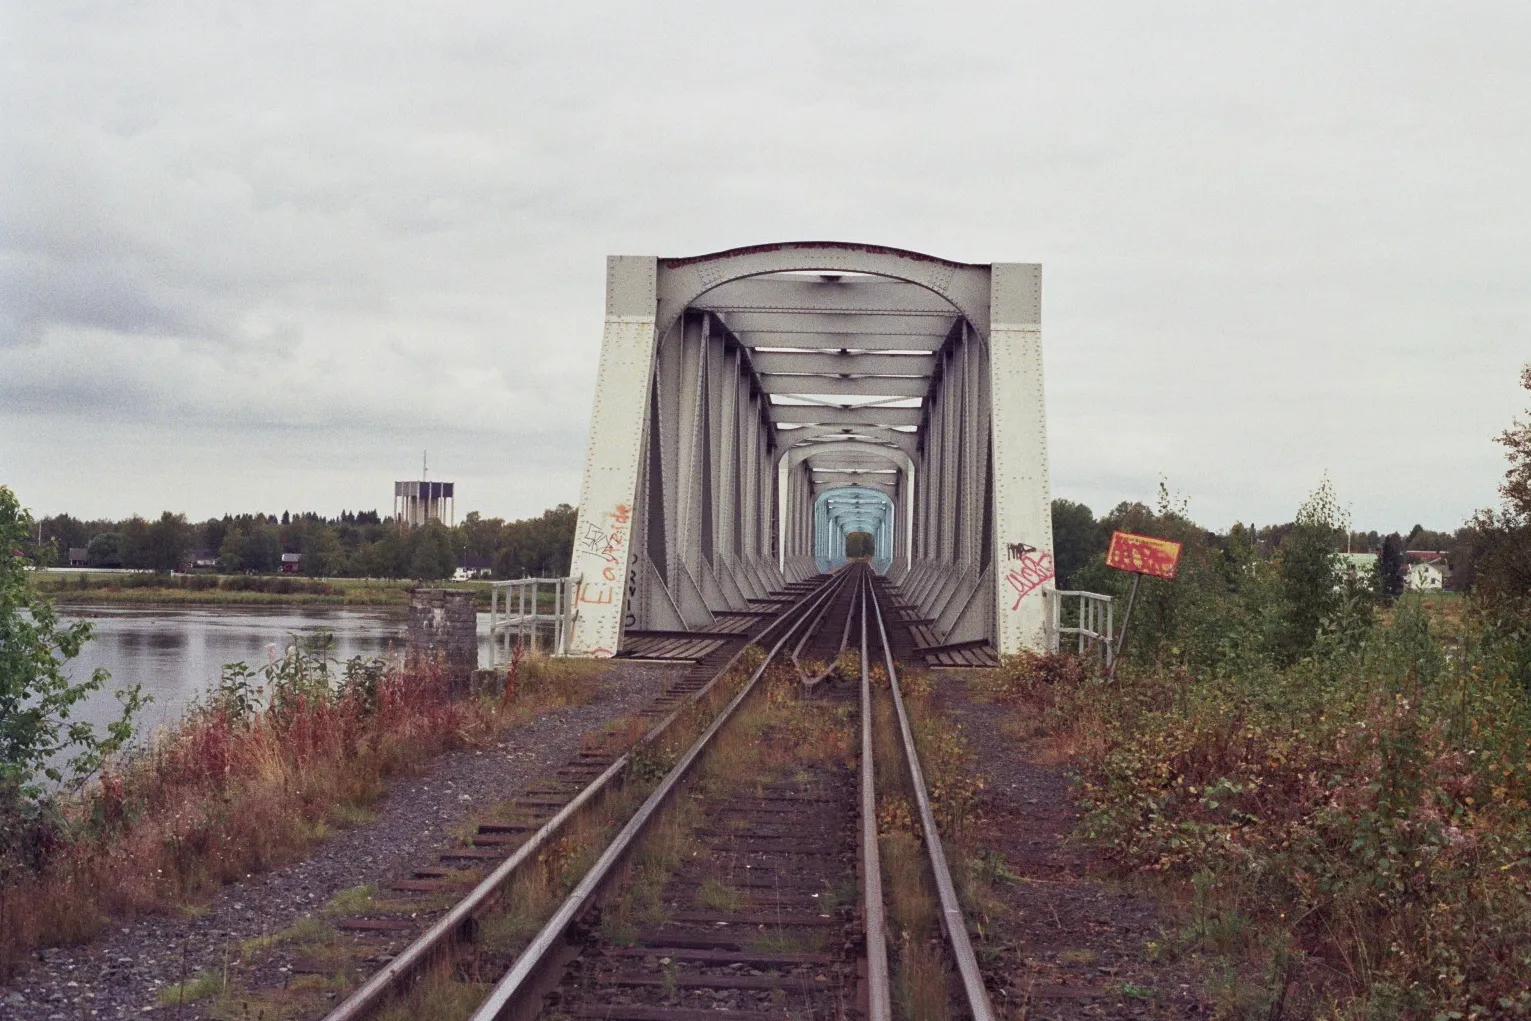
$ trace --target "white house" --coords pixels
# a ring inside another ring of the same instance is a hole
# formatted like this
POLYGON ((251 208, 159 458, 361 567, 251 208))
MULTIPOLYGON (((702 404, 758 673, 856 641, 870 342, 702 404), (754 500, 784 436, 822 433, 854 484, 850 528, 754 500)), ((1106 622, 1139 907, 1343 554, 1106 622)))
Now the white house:
POLYGON ((1405 589, 1409 591, 1442 591, 1446 579, 1447 563, 1442 557, 1437 559, 1413 562, 1406 570, 1404 576, 1405 589))

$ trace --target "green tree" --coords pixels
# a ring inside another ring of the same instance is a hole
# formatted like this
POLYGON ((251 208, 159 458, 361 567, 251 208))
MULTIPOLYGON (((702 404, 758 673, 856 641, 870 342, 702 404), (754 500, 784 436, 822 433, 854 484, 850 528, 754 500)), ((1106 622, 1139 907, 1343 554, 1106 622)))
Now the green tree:
POLYGON ((1387 536, 1383 541, 1379 554, 1375 580, 1378 588, 1378 596, 1389 602, 1403 593, 1405 564, 1403 554, 1403 545, 1401 537, 1396 532, 1387 536))
POLYGON ((1058 588, 1066 590, 1074 588, 1073 581, 1076 575, 1106 549, 1108 532, 1096 521, 1089 506, 1064 499, 1054 499, 1051 508, 1054 562, 1058 588))
POLYGON ((187 523, 185 515, 164 511, 158 521, 148 527, 146 539, 145 566, 156 571, 174 571, 181 567, 193 539, 193 528, 187 523))
POLYGON ((117 568, 122 566, 121 537, 118 532, 103 532, 92 537, 87 547, 87 565, 91 567, 106 568, 117 568))
MULTIPOLYGON (((1497 441, 1506 447, 1511 466, 1506 472, 1505 481, 1501 488, 1507 511, 1523 521, 1531 521, 1531 418, 1524 422, 1517 419, 1512 426, 1498 437, 1497 441)), ((1531 392, 1531 362, 1522 369, 1521 386, 1531 392)))
POLYGON ((421 581, 437 580, 450 577, 455 567, 455 556, 453 552, 451 535, 447 528, 438 521, 432 521, 412 532, 409 538, 409 557, 408 576, 421 581))
POLYGON ((275 526, 262 522, 251 527, 241 548, 240 556, 244 569, 262 573, 275 571, 280 565, 281 548, 275 526))
POLYGON ((1327 477, 1299 510, 1294 526, 1282 544, 1279 554, 1280 592, 1282 603, 1282 624, 1275 641, 1275 655, 1283 662, 1294 662, 1310 650, 1323 624, 1339 606, 1341 576, 1336 554, 1338 543, 1343 534, 1338 502, 1327 477))
POLYGON ((224 533, 224 538, 218 550, 218 562, 219 570, 224 573, 239 573, 243 568, 243 554, 248 535, 239 525, 230 525, 224 533))
POLYGON ((120 554, 123 567, 136 570, 150 569, 149 524, 136 515, 121 523, 118 529, 120 554))
MULTIPOLYGON (((1531 685, 1531 423, 1518 420, 1496 440, 1506 447, 1510 465, 1500 490, 1505 500, 1501 511, 1480 510, 1461 534, 1453 569, 1471 584, 1478 606, 1502 633, 1513 637, 1522 650, 1518 676, 1531 685)), ((1531 391, 1531 363, 1522 370, 1521 384, 1531 391)))
POLYGON ((61 623, 52 602, 35 594, 28 585, 22 561, 12 552, 27 535, 31 520, 9 488, 0 485, 0 856, 31 858, 40 848, 39 827, 45 828, 48 794, 42 778, 71 786, 81 784, 133 735, 133 719, 146 700, 138 687, 116 693, 123 706, 122 716, 99 735, 89 723, 70 719, 75 705, 106 684, 109 674, 97 668, 86 681, 72 683, 63 670, 66 663, 77 655, 92 633, 88 622, 61 623))
POLYGON ((306 574, 321 577, 335 576, 343 572, 347 559, 347 555, 333 528, 323 523, 315 523, 306 528, 301 539, 302 566, 306 574))

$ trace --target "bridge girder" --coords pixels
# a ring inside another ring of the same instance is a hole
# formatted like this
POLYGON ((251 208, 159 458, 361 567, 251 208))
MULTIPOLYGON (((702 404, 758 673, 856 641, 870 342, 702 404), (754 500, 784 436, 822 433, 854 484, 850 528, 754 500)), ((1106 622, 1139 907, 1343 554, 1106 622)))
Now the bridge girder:
MULTIPOLYGON (((888 555, 885 568, 948 641, 989 638, 1002 653, 1046 646, 1044 594, 1051 585, 1051 540, 1040 348, 1040 267, 1022 264, 963 264, 878 246, 796 243, 758 246, 692 258, 613 257, 608 263, 606 326, 571 575, 578 578, 573 648, 597 656, 615 651, 626 626, 699 627, 721 609, 741 609, 789 580, 816 573, 817 501, 849 487, 882 494, 889 501, 877 524, 888 555)), ((836 512, 835 529, 872 521, 866 506, 836 512)))

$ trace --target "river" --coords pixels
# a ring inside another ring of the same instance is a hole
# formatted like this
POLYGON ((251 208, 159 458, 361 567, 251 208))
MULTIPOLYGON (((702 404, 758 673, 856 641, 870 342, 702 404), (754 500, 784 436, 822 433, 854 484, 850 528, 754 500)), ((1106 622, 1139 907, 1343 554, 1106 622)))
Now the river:
MULTIPOLYGON (((112 676, 107 685, 76 708, 76 717, 100 724, 116 718, 118 705, 111 691, 138 683, 154 700, 142 713, 140 732, 146 735, 159 725, 177 720, 189 702, 202 694, 218 679, 223 664, 240 660, 257 669, 283 652, 293 635, 324 627, 335 635, 331 655, 342 661, 354 656, 381 657, 402 649, 407 611, 402 607, 261 606, 162 606, 60 603, 60 614, 70 620, 90 620, 94 634, 79 656, 67 664, 66 673, 76 681, 87 678, 95 668, 105 668, 112 676)), ((491 653, 487 632, 487 614, 479 614, 480 662, 487 664, 491 653)))

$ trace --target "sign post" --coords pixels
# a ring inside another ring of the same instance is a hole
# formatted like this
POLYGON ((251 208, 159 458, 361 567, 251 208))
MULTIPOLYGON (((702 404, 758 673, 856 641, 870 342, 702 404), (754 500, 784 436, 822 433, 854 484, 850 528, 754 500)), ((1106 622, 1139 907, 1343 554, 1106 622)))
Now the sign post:
POLYGON ((1139 584, 1145 574, 1169 580, 1174 579, 1181 550, 1181 543, 1158 538, 1114 531, 1106 558, 1106 566, 1134 573, 1134 578, 1124 613, 1122 626, 1107 674, 1109 679, 1113 679, 1122 653, 1139 584))

